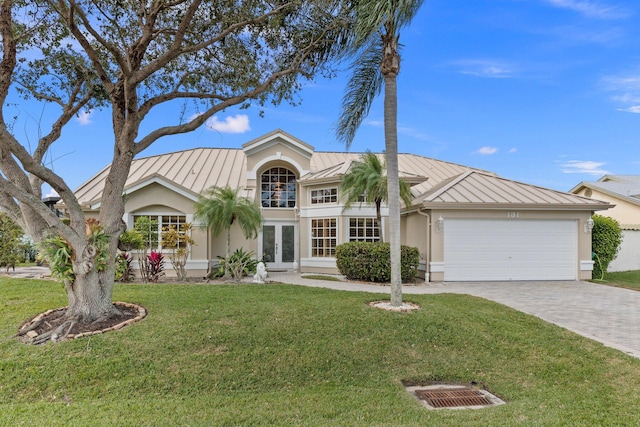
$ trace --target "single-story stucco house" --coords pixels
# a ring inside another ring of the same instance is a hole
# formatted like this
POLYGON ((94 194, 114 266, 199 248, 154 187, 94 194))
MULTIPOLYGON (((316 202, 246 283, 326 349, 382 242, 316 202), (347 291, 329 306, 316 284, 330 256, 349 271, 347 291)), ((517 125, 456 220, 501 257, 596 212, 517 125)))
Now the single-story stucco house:
POLYGON ((616 206, 601 215, 617 220, 622 230, 623 238, 618 255, 609 265, 608 270, 613 272, 620 271, 640 270, 640 175, 605 175, 596 182, 581 182, 572 189, 571 193, 608 202, 616 206))
MULTIPOLYGON (((257 239, 246 241, 239 229, 232 228, 232 250, 240 248, 253 252, 266 261, 269 269, 298 269, 302 272, 336 273, 335 245, 354 240, 376 240, 378 236, 374 206, 357 205, 345 210, 340 195, 339 183, 352 164, 360 159, 361 154, 342 152, 316 152, 312 146, 279 129, 244 144, 241 149, 215 148, 197 148, 134 160, 125 188, 125 223, 132 228, 137 216, 152 216, 158 220, 160 226, 193 222, 192 237, 195 241, 187 266, 190 276, 202 276, 208 271, 208 260, 224 255, 226 236, 210 236, 205 225, 194 223, 194 203, 202 191, 212 186, 242 188, 241 194, 261 205, 264 222, 257 239)), ((430 281, 581 280, 592 278, 590 219, 593 212, 610 208, 609 203, 513 181, 489 172, 412 154, 399 154, 400 176, 411 184, 413 203, 402 208, 402 244, 420 248, 420 276, 430 281)), ((79 188, 75 193, 89 216, 97 214, 108 166, 79 188)), ((383 230, 387 229, 388 209, 383 208, 383 230)))

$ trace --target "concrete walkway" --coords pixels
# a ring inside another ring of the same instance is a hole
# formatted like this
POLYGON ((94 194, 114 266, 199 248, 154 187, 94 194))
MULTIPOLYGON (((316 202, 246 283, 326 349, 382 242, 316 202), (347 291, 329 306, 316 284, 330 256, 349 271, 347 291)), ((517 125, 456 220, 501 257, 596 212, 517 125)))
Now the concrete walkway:
MULTIPOLYGON (((497 302, 535 316, 640 359, 640 292, 581 281, 555 282, 520 282, 429 283, 412 286, 403 286, 403 295, 450 293, 473 295, 497 302)), ((269 273, 269 281, 340 290, 390 294, 390 287, 367 284, 306 279, 299 274, 291 273, 269 273)))

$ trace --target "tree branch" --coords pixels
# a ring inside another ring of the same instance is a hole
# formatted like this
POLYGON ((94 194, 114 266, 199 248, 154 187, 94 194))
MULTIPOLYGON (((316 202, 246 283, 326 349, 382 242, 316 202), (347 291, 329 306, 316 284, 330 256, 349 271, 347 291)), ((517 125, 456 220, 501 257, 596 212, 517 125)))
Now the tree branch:
MULTIPOLYGON (((0 106, 4 105, 12 82, 13 75, 17 62, 16 54, 17 44, 13 32, 12 10, 13 4, 12 0, 3 0, 0 9, 0 34, 2 37, 3 50, 2 51, 2 60, 0 63, 0 106)), ((4 125, 3 109, 4 108, 0 107, 0 118, 4 125)))
POLYGON ((87 30, 101 45, 110 50, 119 66, 125 69, 126 63, 118 50, 112 48, 112 46, 93 29, 82 9, 73 0, 69 0, 70 8, 63 1, 57 0, 49 0, 50 4, 55 8, 57 2, 58 7, 58 13, 62 19, 66 21, 66 24, 69 30, 80 44, 90 60, 100 80, 107 91, 111 93, 114 87, 111 81, 108 73, 103 67, 98 54, 85 36, 83 32, 79 30, 74 20, 74 14, 78 14, 87 30))
MULTIPOLYGON (((18 186, 23 192, 28 193, 37 200, 36 206, 42 204, 39 198, 34 195, 34 191, 31 187, 28 178, 21 168, 34 175, 51 185, 64 201, 72 215, 71 220, 84 223, 84 219, 82 215, 82 210, 73 192, 64 181, 64 180, 52 171, 34 160, 24 147, 15 140, 15 138, 4 129, 0 128, 0 166, 4 174, 13 180, 17 180, 18 186), (20 162, 21 167, 15 162, 14 157, 20 162)), ((20 200, 20 198, 12 194, 12 196, 20 200)))
POLYGON ((273 74, 261 84, 255 88, 240 95, 227 98, 224 101, 213 106, 191 121, 184 124, 173 126, 168 126, 157 129, 150 133, 135 144, 134 153, 138 154, 151 145, 155 141, 164 136, 172 135, 190 132, 201 126, 208 119, 216 113, 225 109, 231 106, 239 104, 249 99, 252 99, 264 92, 275 82, 286 75, 299 73, 301 70, 297 68, 290 68, 273 74))

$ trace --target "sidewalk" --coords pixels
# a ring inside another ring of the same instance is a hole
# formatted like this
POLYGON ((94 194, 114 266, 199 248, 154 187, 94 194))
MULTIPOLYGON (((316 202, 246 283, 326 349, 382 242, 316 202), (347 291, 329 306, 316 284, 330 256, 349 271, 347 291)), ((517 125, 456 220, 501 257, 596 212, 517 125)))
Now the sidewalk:
POLYGON ((13 278, 37 278, 35 279, 49 278, 51 275, 50 269, 48 267, 40 266, 31 266, 29 267, 17 267, 14 269, 10 268, 8 272, 4 267, 0 268, 0 277, 7 276, 13 278))

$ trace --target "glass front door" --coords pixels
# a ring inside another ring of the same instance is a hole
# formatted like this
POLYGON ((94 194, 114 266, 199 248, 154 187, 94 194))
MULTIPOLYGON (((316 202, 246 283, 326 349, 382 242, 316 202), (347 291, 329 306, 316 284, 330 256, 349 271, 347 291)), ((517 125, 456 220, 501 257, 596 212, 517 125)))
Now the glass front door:
POLYGON ((293 263, 295 259, 295 240, 296 228, 295 224, 289 224, 283 223, 281 224, 266 224, 263 226, 262 239, 262 257, 266 264, 267 268, 288 269, 293 268, 293 263))

